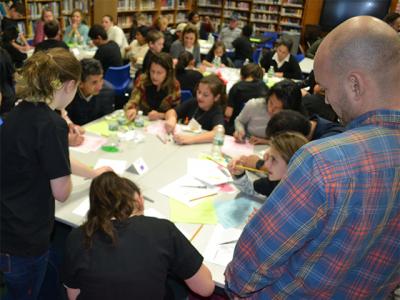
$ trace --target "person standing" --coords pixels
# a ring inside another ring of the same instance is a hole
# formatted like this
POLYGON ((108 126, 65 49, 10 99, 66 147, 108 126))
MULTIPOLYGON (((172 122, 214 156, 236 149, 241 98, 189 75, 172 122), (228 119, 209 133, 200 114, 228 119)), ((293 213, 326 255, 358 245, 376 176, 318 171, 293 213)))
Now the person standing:
POLYGON ((340 119, 347 127, 344 133, 312 142, 302 147, 291 160, 288 172, 264 204, 246 226, 236 246, 233 258, 225 272, 227 293, 232 297, 298 299, 386 299, 399 283, 400 255, 400 186, 399 182, 400 162, 400 92, 396 78, 400 78, 400 41, 395 31, 388 25, 378 19, 367 16, 353 17, 344 22, 327 35, 317 51, 314 68, 316 80, 325 91, 326 101, 330 103, 340 119))

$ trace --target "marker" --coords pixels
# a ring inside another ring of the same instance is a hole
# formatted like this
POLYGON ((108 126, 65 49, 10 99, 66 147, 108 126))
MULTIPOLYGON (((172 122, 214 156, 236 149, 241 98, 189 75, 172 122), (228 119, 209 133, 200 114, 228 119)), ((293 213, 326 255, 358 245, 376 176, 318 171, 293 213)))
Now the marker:
POLYGON ((208 187, 206 186, 196 186, 192 185, 194 186, 188 185, 181 185, 181 187, 192 188, 200 188, 205 189, 208 187))

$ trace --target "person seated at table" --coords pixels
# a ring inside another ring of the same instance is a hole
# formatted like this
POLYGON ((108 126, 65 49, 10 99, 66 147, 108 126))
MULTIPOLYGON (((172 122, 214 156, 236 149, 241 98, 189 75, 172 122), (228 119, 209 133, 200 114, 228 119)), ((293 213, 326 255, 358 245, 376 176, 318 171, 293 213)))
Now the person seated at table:
POLYGON ((179 83, 175 78, 172 60, 171 56, 167 53, 161 52, 161 53, 153 55, 149 69, 136 80, 135 87, 129 100, 124 107, 125 113, 128 120, 133 120, 136 116, 139 110, 143 112, 152 121, 165 118, 165 114, 168 110, 177 106, 180 102, 180 87, 179 83))
POLYGON ((133 79, 137 71, 142 67, 144 59, 149 49, 148 43, 146 37, 150 27, 144 26, 137 27, 135 39, 131 42, 129 46, 125 48, 125 57, 130 60, 130 74, 133 79))
POLYGON ((16 27, 10 27, 3 31, 3 32, 1 36, 2 40, 1 41, 1 47, 6 50, 11 58, 12 62, 16 69, 22 67, 23 63, 27 58, 27 54, 26 54, 24 49, 28 49, 17 43, 18 35, 18 31, 16 27))
POLYGON ((238 28, 238 17, 236 14, 232 14, 230 18, 229 19, 229 25, 223 28, 222 29, 220 33, 219 40, 223 42, 227 50, 228 49, 233 49, 233 47, 232 42, 241 35, 241 29, 238 28))
POLYGON ((100 62, 95 59, 84 59, 80 61, 82 71, 80 84, 72 102, 67 107, 68 117, 74 124, 83 125, 109 114, 114 111, 115 103, 115 97, 113 88, 111 84, 103 79, 104 72, 100 62))
POLYGON ((173 41, 180 40, 182 36, 183 31, 187 24, 185 23, 179 23, 176 28, 175 30, 174 37, 173 41))
POLYGON ((276 50, 268 52, 260 59, 260 64, 267 72, 271 66, 274 68, 275 76, 278 77, 283 77, 291 79, 302 79, 302 72, 299 65, 294 56, 290 54, 290 50, 292 46, 292 42, 288 39, 283 38, 278 40, 276 44, 276 50))
POLYGON ((118 67, 122 65, 122 59, 120 49, 118 45, 113 41, 109 40, 106 31, 101 25, 95 24, 90 28, 88 36, 91 38, 93 44, 98 48, 94 56, 95 59, 99 60, 103 68, 105 74, 109 67, 118 67))
POLYGON ((74 9, 71 14, 71 23, 65 29, 63 40, 65 43, 69 44, 71 43, 76 44, 80 44, 85 45, 89 44, 89 37, 88 35, 89 31, 89 27, 85 24, 83 23, 84 15, 83 11, 79 9, 74 9))
POLYGON ((390 25, 396 32, 400 33, 400 14, 397 12, 392 12, 388 14, 383 18, 383 21, 390 25))
POLYGON ((187 16, 188 24, 189 24, 197 28, 198 31, 200 31, 201 24, 200 20, 200 16, 198 12, 194 10, 190 12, 189 13, 187 16))
POLYGON ((237 68, 241 68, 246 60, 250 62, 253 61, 253 49, 252 45, 250 41, 250 38, 253 32, 253 30, 252 25, 248 24, 246 24, 242 29, 242 31, 241 36, 237 38, 232 42, 232 46, 233 46, 235 51, 234 56, 233 62, 235 67, 237 68))
POLYGON ((168 133, 173 133, 175 129, 178 120, 183 120, 184 124, 189 125, 189 127, 198 127, 197 124, 201 125, 201 129, 208 131, 194 135, 192 134, 174 134, 174 139, 176 143, 181 144, 207 143, 213 141, 217 126, 224 124, 223 113, 223 106, 226 100, 225 84, 214 73, 201 79, 196 90, 196 97, 181 104, 177 107, 168 111, 165 117, 166 120, 165 127, 168 133))
MULTIPOLYGON (((287 131, 279 133, 271 138, 269 147, 265 152, 263 159, 263 167, 268 170, 267 175, 268 181, 276 186, 279 181, 284 177, 288 169, 288 163, 297 150, 308 142, 307 138, 300 133, 287 131)), ((264 197, 264 194, 259 194, 255 189, 253 183, 248 177, 246 171, 242 168, 245 162, 240 158, 229 161, 228 169, 234 180, 233 182, 239 190, 250 195, 260 195, 264 197)))
POLYGON ((184 51, 188 51, 194 55, 196 66, 201 63, 200 56, 200 47, 198 41, 198 32, 197 28, 190 24, 187 24, 184 29, 182 33, 182 38, 173 42, 170 49, 170 53, 173 59, 177 59, 180 53, 184 51))
POLYGON ((119 176, 113 172, 107 172, 94 179, 91 184, 89 194, 90 207, 87 216, 87 220, 79 227, 71 231, 66 242, 62 276, 62 280, 67 289, 68 299, 104 299, 167 299, 170 291, 167 281, 169 278, 184 281, 190 290, 202 296, 210 296, 215 288, 210 271, 203 263, 203 257, 173 223, 168 220, 144 216, 144 198, 138 186, 130 180, 119 176))
POLYGON ((208 53, 203 60, 201 63, 207 67, 215 67, 215 68, 228 66, 229 67, 233 67, 233 65, 229 58, 227 57, 224 43, 220 41, 216 41, 208 53))
POLYGON ((128 42, 130 43, 135 39, 136 33, 137 28, 141 26, 149 26, 148 21, 146 15, 145 15, 141 13, 136 13, 132 15, 132 24, 129 30, 129 37, 128 42))
MULTIPOLYGON (((315 114, 308 118, 299 112, 285 109, 272 116, 266 128, 266 137, 268 140, 277 134, 288 131, 293 132, 297 132, 303 135, 310 141, 312 141, 338 134, 344 132, 344 127, 336 123, 327 120, 315 114)), ((257 193, 267 196, 270 194, 278 182, 273 182, 266 178, 261 178, 253 181, 254 189, 257 193)), ((248 167, 260 170, 268 171, 265 166, 265 161, 256 155, 252 155, 248 156, 241 156, 240 159, 242 165, 248 167)))
POLYGON ((245 140, 246 136, 249 137, 249 142, 253 144, 265 144, 269 141, 266 140, 265 129, 270 118, 282 109, 290 109, 305 113, 304 109, 301 102, 302 98, 301 91, 298 85, 290 80, 286 79, 277 83, 269 90, 266 98, 257 98, 249 100, 235 120, 235 129, 234 136, 236 141, 241 142, 245 140))
POLYGON ((214 31, 214 27, 212 22, 209 16, 205 15, 204 17, 203 15, 203 20, 201 23, 199 33, 199 38, 204 40, 208 40, 211 33, 212 34, 214 31))
POLYGON ((151 61, 154 54, 161 53, 164 46, 164 37, 163 33, 157 30, 151 29, 147 34, 146 38, 148 43, 149 49, 146 54, 144 58, 141 71, 136 73, 135 78, 136 79, 140 74, 144 74, 145 73, 149 70, 151 61))
POLYGON ((181 90, 190 90, 193 96, 195 94, 195 89, 198 83, 204 75, 195 69, 195 61, 192 53, 188 52, 189 51, 184 51, 179 55, 177 63, 175 67, 176 79, 179 81, 181 90))
POLYGON ((0 79, 1 77, 0 84, 0 116, 3 116, 11 110, 14 106, 16 100, 16 96, 14 86, 15 85, 14 78, 15 69, 13 65, 12 60, 7 51, 0 47, 0 79))
POLYGON ((69 48, 65 42, 60 40, 60 30, 58 21, 54 20, 50 21, 47 21, 44 25, 44 33, 47 38, 48 39, 44 40, 36 45, 34 52, 48 50, 52 48, 63 48, 67 50, 69 50, 69 48))
MULTIPOLYGON (((51 21, 55 20, 53 13, 50 7, 47 7, 43 8, 41 13, 41 17, 35 24, 35 29, 33 41, 33 46, 35 46, 35 47, 40 43, 44 41, 46 36, 44 31, 44 27, 45 23, 51 21)), ((60 39, 60 36, 58 36, 58 39, 60 39)))
POLYGON ((153 25, 153 29, 160 31, 164 36, 164 45, 162 51, 163 52, 169 53, 170 52, 170 48, 174 40, 174 36, 173 35, 168 28, 169 21, 167 17, 163 16, 159 16, 154 20, 153 25))
POLYGON ((234 130, 234 121, 241 111, 248 100, 253 98, 266 97, 267 95, 268 89, 267 85, 263 81, 263 77, 264 73, 261 67, 256 64, 250 63, 243 66, 240 71, 240 81, 233 85, 229 92, 227 106, 224 113, 225 117, 225 125, 227 134, 233 134, 234 130))
POLYGON ((106 31, 108 38, 108 40, 113 41, 119 46, 121 53, 122 58, 124 58, 125 54, 125 49, 128 45, 128 43, 125 34, 121 28, 114 24, 113 17, 110 15, 103 15, 101 24, 106 31))

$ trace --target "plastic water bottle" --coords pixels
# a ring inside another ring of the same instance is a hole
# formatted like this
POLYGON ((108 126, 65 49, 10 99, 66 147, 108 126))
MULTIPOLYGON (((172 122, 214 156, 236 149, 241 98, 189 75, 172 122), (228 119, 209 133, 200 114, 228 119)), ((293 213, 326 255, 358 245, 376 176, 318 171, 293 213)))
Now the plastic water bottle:
POLYGON ((219 68, 221 65, 221 57, 217 56, 215 56, 213 60, 213 65, 217 68, 219 68))
POLYGON ((139 110, 134 122, 136 127, 144 127, 144 124, 143 111, 139 110))
POLYGON ((212 157, 217 158, 223 157, 222 156, 222 152, 221 150, 224 143, 225 133, 225 131, 223 125, 218 125, 216 131, 213 141, 211 152, 212 157))
POLYGON ((246 65, 249 64, 249 60, 250 59, 246 58, 243 64, 244 67, 246 65))
POLYGON ((275 75, 274 67, 272 66, 271 65, 268 71, 268 78, 273 78, 275 75))
POLYGON ((211 32, 210 34, 209 32, 208 37, 208 43, 210 44, 214 44, 214 37, 211 32))

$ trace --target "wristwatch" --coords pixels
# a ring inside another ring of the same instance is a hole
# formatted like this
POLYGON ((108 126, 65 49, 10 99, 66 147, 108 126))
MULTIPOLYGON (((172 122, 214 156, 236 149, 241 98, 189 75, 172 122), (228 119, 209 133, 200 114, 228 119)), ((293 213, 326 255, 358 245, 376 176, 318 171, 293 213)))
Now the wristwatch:
POLYGON ((259 159, 256 163, 256 169, 260 170, 263 166, 265 162, 263 159, 259 159))

